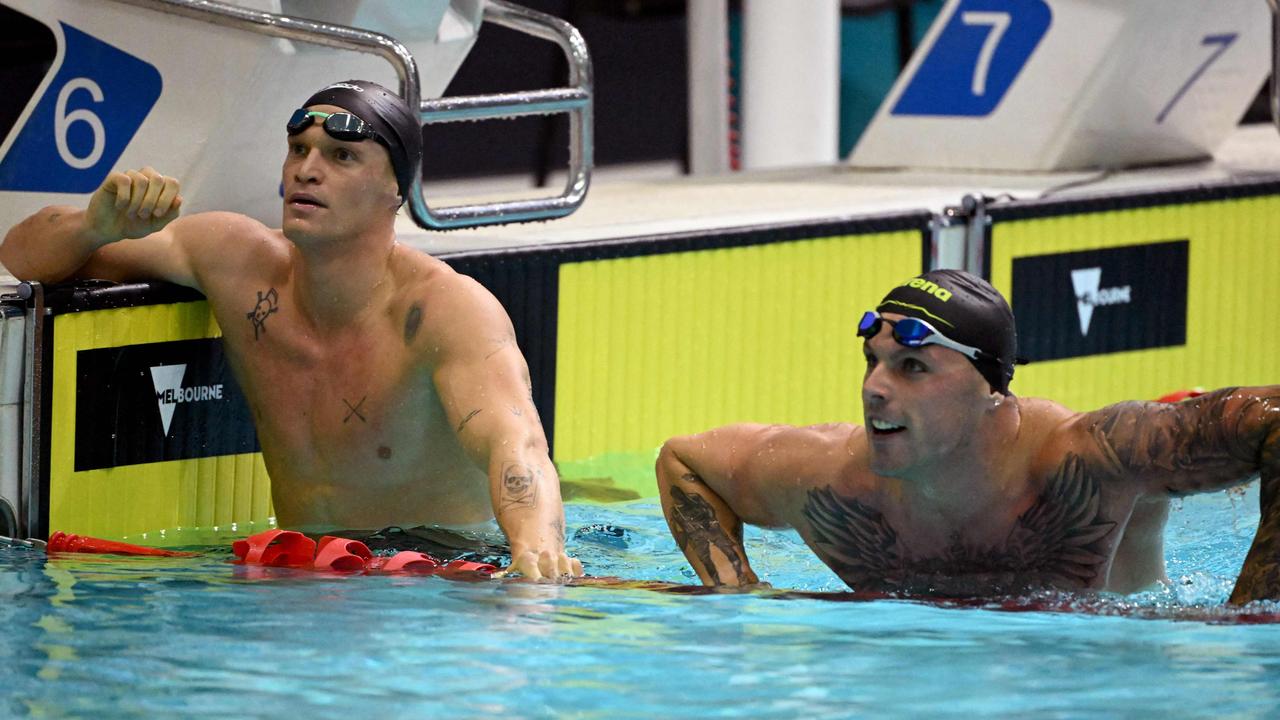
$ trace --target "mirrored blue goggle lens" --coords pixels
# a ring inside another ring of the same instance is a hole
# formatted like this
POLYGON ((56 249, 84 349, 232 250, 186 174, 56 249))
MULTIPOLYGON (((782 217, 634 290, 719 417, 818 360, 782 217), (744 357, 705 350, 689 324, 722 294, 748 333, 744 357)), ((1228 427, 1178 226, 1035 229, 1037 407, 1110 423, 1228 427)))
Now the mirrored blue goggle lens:
POLYGON ((864 313, 859 323, 857 335, 865 338, 874 336, 879 330, 881 320, 878 314, 872 310, 864 313))
POLYGON ((894 325, 894 336, 901 344, 913 347, 922 346, 930 336, 934 335, 934 331, 921 321, 911 318, 905 318, 894 325))

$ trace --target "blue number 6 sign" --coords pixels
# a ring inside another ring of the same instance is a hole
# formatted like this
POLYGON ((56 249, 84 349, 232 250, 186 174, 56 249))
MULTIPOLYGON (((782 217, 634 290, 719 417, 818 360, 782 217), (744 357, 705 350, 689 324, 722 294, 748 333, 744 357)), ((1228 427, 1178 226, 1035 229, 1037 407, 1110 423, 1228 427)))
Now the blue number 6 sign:
POLYGON ((995 109, 1050 27, 1052 20, 1051 10, 1044 0, 962 0, 891 110, 892 115, 957 116, 987 116, 995 109))
POLYGON ((0 190, 69 193, 86 193, 94 191, 110 171, 160 96, 163 81, 156 67, 63 23, 64 58, 60 67, 0 165, 0 190))

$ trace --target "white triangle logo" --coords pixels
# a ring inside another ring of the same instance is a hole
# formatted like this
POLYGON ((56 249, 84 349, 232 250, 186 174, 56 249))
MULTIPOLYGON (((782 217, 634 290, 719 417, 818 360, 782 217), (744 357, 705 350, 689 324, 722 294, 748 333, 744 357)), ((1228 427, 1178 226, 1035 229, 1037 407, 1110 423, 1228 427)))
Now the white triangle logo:
POLYGON ((185 373, 186 364, 153 366, 150 369, 165 437, 168 435, 176 404, 174 397, 181 388, 181 384, 185 373))
POLYGON ((1082 335, 1087 336, 1100 285, 1101 267, 1079 269, 1072 270, 1071 275, 1074 289, 1077 300, 1077 307, 1082 335))

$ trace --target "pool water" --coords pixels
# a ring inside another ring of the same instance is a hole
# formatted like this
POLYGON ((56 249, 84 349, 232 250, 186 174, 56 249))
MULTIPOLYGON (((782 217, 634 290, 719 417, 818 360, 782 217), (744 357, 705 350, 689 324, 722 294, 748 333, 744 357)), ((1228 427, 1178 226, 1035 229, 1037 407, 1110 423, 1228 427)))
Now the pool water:
MULTIPOLYGON (((842 584, 789 532, 747 530, 748 550, 761 577, 777 587, 809 591, 803 596, 780 592, 695 594, 627 588, 575 587, 507 581, 459 582, 427 577, 344 577, 275 569, 255 572, 229 563, 231 553, 220 548, 198 558, 45 557, 42 552, 0 547, 0 613, 6 629, 0 649, 1 715, 9 717, 182 718, 570 717, 591 718, 740 717, 744 718, 945 717, 1193 717, 1274 718, 1280 715, 1280 604, 1264 603, 1243 610, 1223 607, 1257 522, 1257 483, 1243 496, 1214 495, 1187 499, 1174 508, 1167 536, 1171 586, 1132 596, 1081 599, 1053 595, 969 608, 896 600, 851 600, 842 584)), ((570 548, 592 575, 688 583, 693 576, 670 539, 656 500, 613 505, 568 505, 570 548)))

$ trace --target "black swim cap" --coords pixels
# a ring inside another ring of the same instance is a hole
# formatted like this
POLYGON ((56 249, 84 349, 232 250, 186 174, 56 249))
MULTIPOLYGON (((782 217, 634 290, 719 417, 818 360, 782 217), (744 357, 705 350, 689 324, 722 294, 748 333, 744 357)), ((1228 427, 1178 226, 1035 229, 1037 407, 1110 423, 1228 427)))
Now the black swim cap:
POLYGON ((1009 395, 1008 386, 1013 377, 1016 351, 1016 331, 1013 313, 1003 296, 990 284, 978 276, 959 270, 946 269, 927 272, 907 281, 890 291, 876 308, 878 312, 891 312, 923 320, 954 341, 980 349, 994 358, 970 359, 994 391, 1009 395))
POLYGON ((422 146, 422 131, 415 112, 394 92, 374 82, 359 80, 348 80, 330 85, 312 95, 302 106, 307 107, 324 104, 342 107, 371 125, 378 136, 378 140, 388 151, 402 202, 408 198, 408 193, 414 179, 420 173, 422 146))

